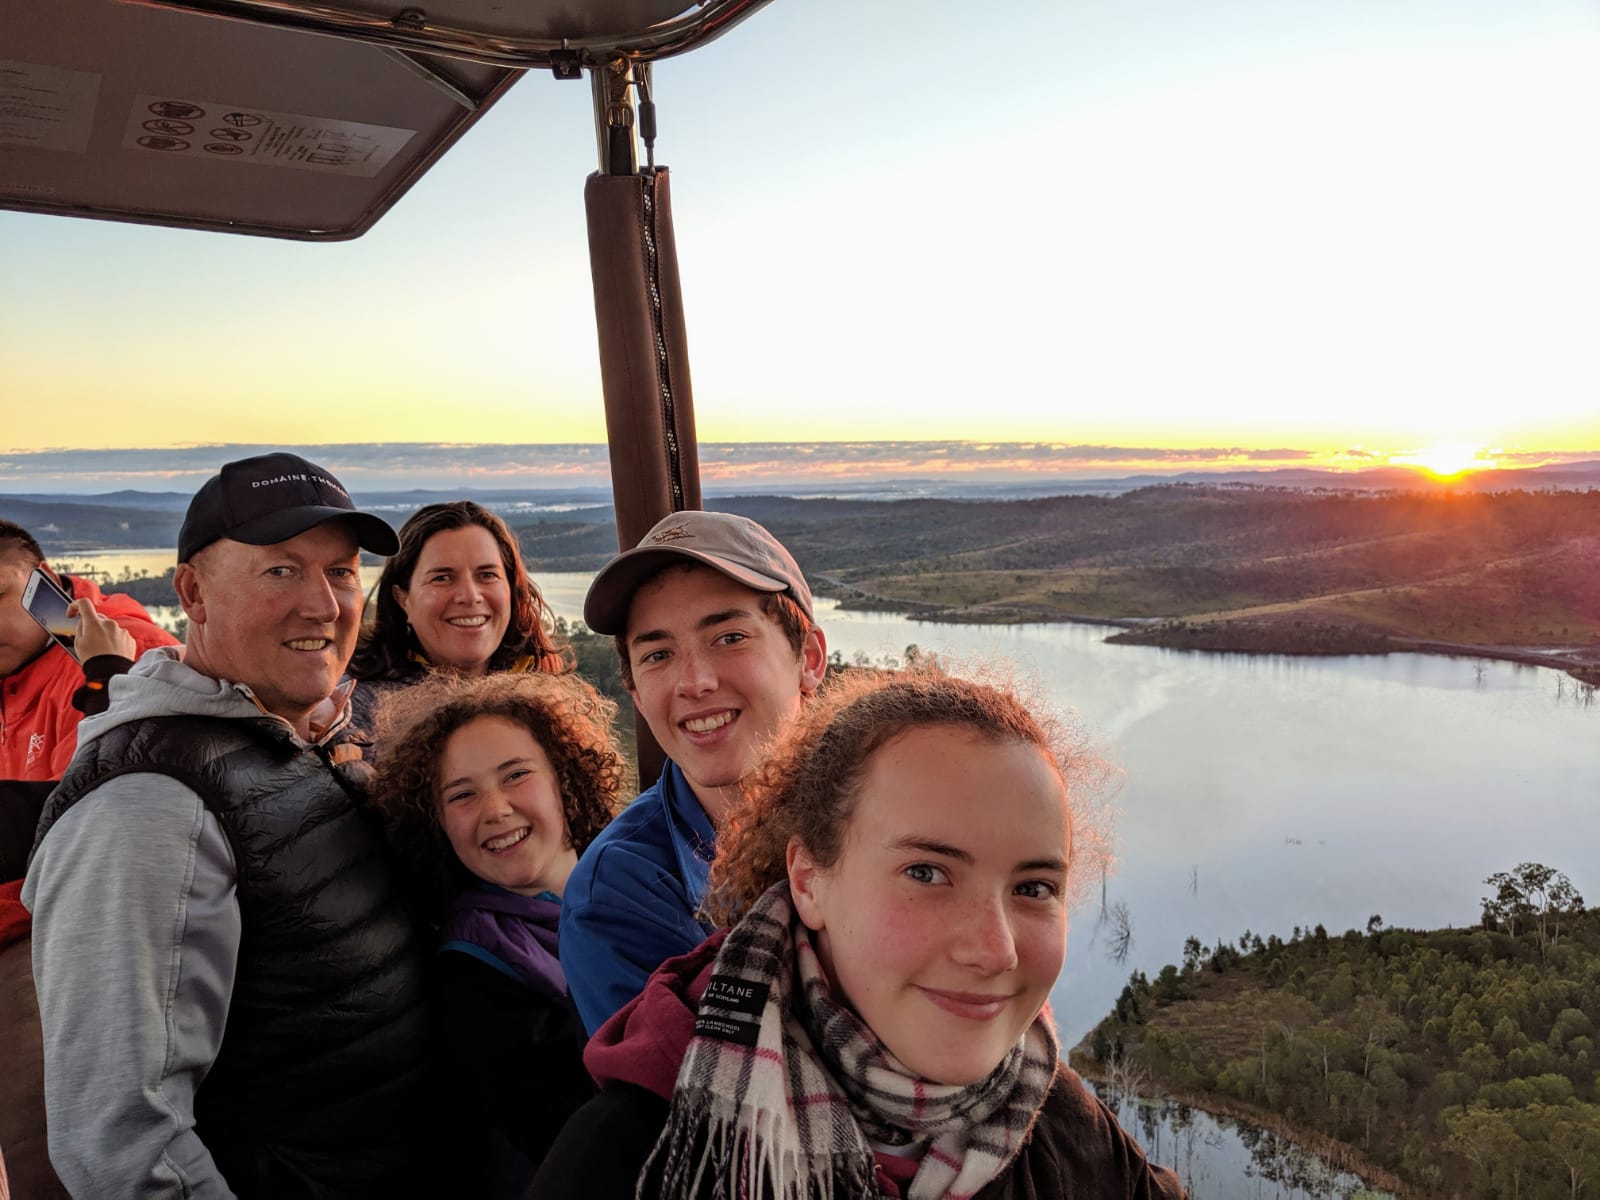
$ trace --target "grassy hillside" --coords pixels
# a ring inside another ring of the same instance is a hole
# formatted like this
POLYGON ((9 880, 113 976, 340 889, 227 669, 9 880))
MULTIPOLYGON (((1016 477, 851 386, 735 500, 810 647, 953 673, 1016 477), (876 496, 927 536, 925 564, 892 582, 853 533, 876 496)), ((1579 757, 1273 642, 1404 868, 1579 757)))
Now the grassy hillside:
MULTIPOLYGON (((989 544, 970 548, 948 538, 939 552, 919 558, 885 535, 877 563, 853 566, 846 555, 828 555, 840 584, 866 597, 890 598, 1011 619, 1070 614, 1110 618, 1183 618, 1192 625, 1241 620, 1276 625, 1299 620, 1406 636, 1488 644, 1567 645, 1600 641, 1600 492, 1455 496, 1326 495, 1172 487, 1150 489, 1114 499, 1080 498, 989 506, 989 544)), ((956 524, 964 533, 975 513, 956 524)))

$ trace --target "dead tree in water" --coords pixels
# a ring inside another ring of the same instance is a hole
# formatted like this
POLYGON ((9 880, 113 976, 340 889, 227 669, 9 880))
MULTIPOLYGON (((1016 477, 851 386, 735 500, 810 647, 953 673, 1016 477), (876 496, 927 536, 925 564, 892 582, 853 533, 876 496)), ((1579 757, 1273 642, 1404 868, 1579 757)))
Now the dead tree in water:
POLYGON ((1106 952, 1109 959, 1119 965, 1124 964, 1133 947, 1133 939, 1130 914, 1125 903, 1119 901, 1113 903, 1104 911, 1099 925, 1109 925, 1109 934, 1106 952))
POLYGON ((1105 1065, 1105 1087, 1119 1099, 1132 1103, 1137 1097, 1145 1095, 1150 1079, 1148 1071, 1127 1051, 1112 1055, 1105 1065))

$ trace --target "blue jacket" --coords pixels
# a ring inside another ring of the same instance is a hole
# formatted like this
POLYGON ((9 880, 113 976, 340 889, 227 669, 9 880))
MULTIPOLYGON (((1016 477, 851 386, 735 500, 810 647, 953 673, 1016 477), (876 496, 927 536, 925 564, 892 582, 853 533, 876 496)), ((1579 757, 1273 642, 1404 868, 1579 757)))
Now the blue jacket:
POLYGON ((660 779, 623 810, 583 853, 566 883, 559 928, 560 957, 572 998, 590 1035, 643 988, 648 977, 664 960, 693 950, 713 929, 698 919, 716 849, 716 831, 676 764, 669 761, 660 779))

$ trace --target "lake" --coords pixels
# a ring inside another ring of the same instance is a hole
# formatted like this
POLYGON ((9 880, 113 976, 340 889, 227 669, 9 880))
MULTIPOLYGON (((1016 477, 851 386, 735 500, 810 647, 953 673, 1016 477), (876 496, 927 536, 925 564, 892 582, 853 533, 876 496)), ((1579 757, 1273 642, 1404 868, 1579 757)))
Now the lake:
MULTIPOLYGON (((1127 905, 1134 940, 1126 962, 1112 962, 1097 922, 1101 892, 1096 880, 1075 915, 1066 966, 1051 999, 1065 1047, 1073 1044, 1110 1010, 1129 973, 1180 961, 1185 938, 1237 941, 1246 930, 1288 938, 1293 927, 1362 928, 1375 913, 1388 925, 1428 928, 1476 923, 1486 876, 1532 859, 1561 869, 1590 901, 1600 894, 1600 858, 1582 847, 1600 845, 1600 703, 1562 672, 1504 662, 1406 654, 1332 658, 1209 654, 1103 643, 1109 628, 1088 625, 964 626, 917 622, 899 615, 843 612, 824 599, 817 609, 830 648, 846 658, 901 656, 909 643, 959 658, 1005 658, 1035 679, 1104 746, 1119 770, 1115 841, 1118 866, 1106 884, 1106 901, 1127 905)), ((551 573, 539 580, 556 613, 576 619, 589 576, 551 573)), ((93 556, 104 570, 142 561, 115 552, 93 556)), ((173 561, 170 549, 153 560, 161 571, 173 561)))

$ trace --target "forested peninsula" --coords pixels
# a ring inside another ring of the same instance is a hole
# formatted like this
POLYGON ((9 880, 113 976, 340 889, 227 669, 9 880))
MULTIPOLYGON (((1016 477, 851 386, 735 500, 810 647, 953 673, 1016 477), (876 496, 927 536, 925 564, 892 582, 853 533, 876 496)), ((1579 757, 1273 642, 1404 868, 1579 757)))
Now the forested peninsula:
MULTIPOLYGON (((743 497, 717 503, 763 522, 790 547, 820 594, 835 596, 846 607, 887 609, 934 621, 989 622, 1091 620, 1126 626, 1109 640, 1195 649, 1270 653, 1343 654, 1412 650, 1511 658, 1569 670, 1586 684, 1600 683, 1600 490, 1374 492, 1174 484, 1141 488, 1117 496, 1073 495, 1023 500, 837 500, 743 497)), ((608 552, 610 529, 579 521, 542 521, 518 530, 531 563, 546 569, 595 569, 608 552)))
POLYGON ((1111 1012, 1072 1054, 1083 1073, 1124 1091, 1150 1088, 1293 1135, 1338 1165, 1408 1196, 1574 1200, 1600 1187, 1600 909, 1589 910, 1564 874, 1539 863, 1490 876, 1478 927, 1427 931, 1390 928, 1375 914, 1364 929, 1331 936, 1324 928, 1295 929, 1288 940, 1251 933, 1207 947, 1190 937, 1181 964, 1168 964, 1152 980, 1135 971, 1111 1012))
POLYGON ((1600 682, 1600 491, 1384 494, 1172 485, 1147 488, 1112 498, 1075 496, 884 514, 869 528, 829 527, 807 548, 846 606, 897 608, 928 619, 957 621, 1104 620, 1128 625, 1109 641, 1194 649, 1273 653, 1340 654, 1414 650, 1511 658, 1569 669, 1586 683, 1600 682))

